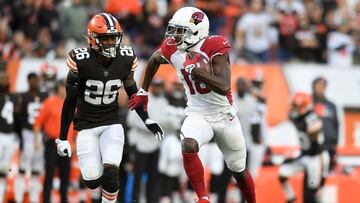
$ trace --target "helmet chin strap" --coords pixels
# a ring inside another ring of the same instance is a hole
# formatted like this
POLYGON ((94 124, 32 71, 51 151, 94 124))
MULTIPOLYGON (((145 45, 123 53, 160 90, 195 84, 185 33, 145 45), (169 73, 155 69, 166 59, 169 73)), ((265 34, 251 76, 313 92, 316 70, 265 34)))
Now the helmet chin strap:
POLYGON ((188 47, 184 50, 186 51, 190 51, 188 50, 192 48, 196 45, 198 44, 203 40, 207 38, 205 37, 201 39, 197 42, 192 44, 191 44, 184 41, 184 42, 187 46, 188 47))

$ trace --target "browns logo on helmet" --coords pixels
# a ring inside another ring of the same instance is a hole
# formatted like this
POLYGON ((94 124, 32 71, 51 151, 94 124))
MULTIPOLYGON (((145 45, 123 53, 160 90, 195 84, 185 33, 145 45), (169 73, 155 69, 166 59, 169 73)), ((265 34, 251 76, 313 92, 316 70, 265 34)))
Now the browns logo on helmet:
POLYGON ((105 13, 101 13, 93 16, 88 24, 88 42, 92 49, 93 49, 102 55, 106 57, 116 57, 118 51, 122 40, 122 30, 120 25, 118 21, 111 14, 105 13))

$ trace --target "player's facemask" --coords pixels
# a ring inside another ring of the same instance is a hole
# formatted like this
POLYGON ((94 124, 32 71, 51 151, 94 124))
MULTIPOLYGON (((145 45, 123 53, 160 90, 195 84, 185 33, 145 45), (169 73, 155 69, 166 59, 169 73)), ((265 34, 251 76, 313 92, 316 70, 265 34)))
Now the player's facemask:
POLYGON ((187 27, 173 24, 169 24, 167 27, 167 29, 165 35, 166 39, 167 38, 171 40, 167 40, 167 45, 176 45, 179 49, 183 49, 188 48, 186 47, 190 45, 186 43, 185 39, 191 37, 193 34, 191 30, 187 27))
POLYGON ((118 51, 122 40, 122 36, 121 32, 116 34, 101 36, 95 38, 97 44, 99 48, 99 50, 98 50, 100 54, 106 57, 110 57, 112 58, 116 57, 118 51))

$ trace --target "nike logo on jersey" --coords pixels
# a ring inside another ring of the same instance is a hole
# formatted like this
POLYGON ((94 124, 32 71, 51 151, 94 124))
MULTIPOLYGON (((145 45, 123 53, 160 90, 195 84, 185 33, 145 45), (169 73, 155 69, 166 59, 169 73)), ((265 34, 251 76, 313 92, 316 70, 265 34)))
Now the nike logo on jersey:
POLYGON ((229 42, 225 41, 224 40, 223 45, 225 45, 229 42))
POLYGON ((231 121, 236 117, 234 115, 233 117, 228 120, 231 121))

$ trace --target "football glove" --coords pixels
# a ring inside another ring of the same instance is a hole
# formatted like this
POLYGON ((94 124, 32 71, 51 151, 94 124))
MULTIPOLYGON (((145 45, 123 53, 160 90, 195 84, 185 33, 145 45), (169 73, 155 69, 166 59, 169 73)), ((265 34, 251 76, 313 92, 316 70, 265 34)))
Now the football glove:
POLYGON ((69 140, 64 140, 56 139, 55 141, 57 145, 57 152, 60 156, 64 157, 66 156, 71 157, 71 147, 68 141, 69 140))
POLYGON ((133 110, 137 108, 142 105, 143 105, 144 109, 144 111, 147 111, 148 97, 148 93, 144 90, 141 87, 135 96, 135 94, 134 93, 131 97, 129 101, 128 106, 130 110, 133 110))
POLYGON ((200 58, 201 55, 200 54, 196 54, 192 59, 190 59, 190 55, 188 53, 186 59, 184 63, 184 68, 187 73, 191 75, 193 69, 198 67, 199 66, 198 62, 200 58))
POLYGON ((160 141, 161 140, 164 138, 164 132, 160 125, 158 124, 159 123, 150 119, 146 119, 145 122, 145 124, 147 128, 148 129, 155 135, 156 139, 160 141))

